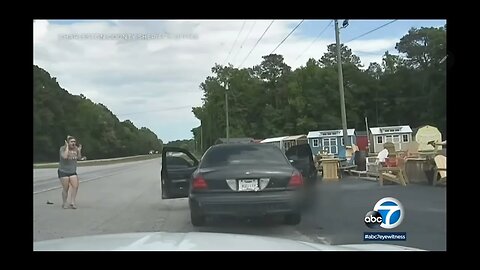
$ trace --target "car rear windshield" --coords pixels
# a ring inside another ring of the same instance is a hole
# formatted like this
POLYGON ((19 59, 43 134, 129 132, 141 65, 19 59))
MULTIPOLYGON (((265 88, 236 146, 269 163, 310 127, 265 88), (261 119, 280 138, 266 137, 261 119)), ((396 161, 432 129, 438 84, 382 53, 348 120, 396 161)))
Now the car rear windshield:
POLYGON ((264 164, 267 165, 284 165, 289 164, 288 161, 280 149, 274 146, 264 145, 233 145, 227 146, 215 147, 207 151, 202 159, 200 166, 201 168, 218 166, 251 164, 260 165, 264 164))

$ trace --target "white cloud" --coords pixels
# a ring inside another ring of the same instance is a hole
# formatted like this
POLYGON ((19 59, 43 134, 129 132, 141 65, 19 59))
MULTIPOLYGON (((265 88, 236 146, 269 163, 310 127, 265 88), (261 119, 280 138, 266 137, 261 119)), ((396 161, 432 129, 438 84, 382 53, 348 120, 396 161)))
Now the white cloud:
MULTIPOLYGON (((130 119, 138 126, 148 126, 164 141, 188 138, 192 136, 190 130, 197 125, 198 121, 191 112, 191 107, 201 105, 202 92, 198 87, 211 73, 214 62, 223 64, 241 27, 243 20, 227 21, 202 21, 186 20, 146 21, 130 20, 92 21, 68 24, 57 24, 50 22, 37 20, 34 24, 34 64, 46 69, 63 87, 73 94, 83 94, 95 102, 103 103, 119 116, 120 120, 130 119), (128 40, 112 38, 112 34, 126 34, 132 34, 128 40), (148 33, 157 35, 148 40, 141 39, 148 33), (176 128, 176 132, 170 132, 169 125, 176 128), (100 35, 110 40, 99 40, 100 35), (73 36, 87 33, 88 36, 73 36)), ((326 34, 295 62, 297 57, 310 45, 314 37, 299 36, 294 33, 275 52, 284 56, 286 63, 294 68, 304 65, 309 58, 319 59, 326 51, 327 45, 334 42, 334 34, 326 34)), ((263 55, 269 54, 300 20, 275 21, 265 36, 241 67, 248 67, 259 64, 263 55)), ((243 60, 269 24, 270 20, 256 21, 255 26, 246 41, 244 41, 254 21, 247 21, 228 60, 237 67, 243 60), (239 51, 239 46, 243 41, 245 46, 239 51)), ((354 52, 367 53, 380 52, 378 56, 368 55, 361 60, 381 58, 384 51, 392 46, 396 40, 359 40, 348 44, 354 52)))
POLYGON ((374 52, 384 51, 391 48, 394 48, 396 44, 398 41, 398 39, 373 39, 369 40, 355 40, 345 44, 354 51, 359 52, 371 53, 374 52))
POLYGON ((44 20, 34 20, 34 43, 36 43, 40 41, 46 34, 48 29, 48 21, 44 20))
POLYGON ((360 57, 361 61, 365 68, 367 68, 371 62, 376 62, 380 64, 382 63, 382 58, 386 50, 396 55, 397 51, 395 49, 396 44, 398 41, 398 39, 369 39, 367 40, 356 40, 345 44, 352 50, 352 52, 356 55, 360 57))

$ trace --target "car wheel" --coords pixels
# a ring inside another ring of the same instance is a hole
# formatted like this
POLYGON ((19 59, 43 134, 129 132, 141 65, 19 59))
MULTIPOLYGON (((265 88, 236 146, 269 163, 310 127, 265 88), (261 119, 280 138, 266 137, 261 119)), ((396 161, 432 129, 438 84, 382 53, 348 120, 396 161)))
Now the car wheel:
POLYGON ((205 224, 205 220, 206 220, 205 216, 200 214, 193 210, 190 210, 191 220, 192 225, 195 226, 203 226, 205 224))
POLYGON ((285 223, 285 224, 292 225, 298 225, 301 221, 301 214, 299 213, 290 213, 292 214, 287 214, 284 219, 285 223))

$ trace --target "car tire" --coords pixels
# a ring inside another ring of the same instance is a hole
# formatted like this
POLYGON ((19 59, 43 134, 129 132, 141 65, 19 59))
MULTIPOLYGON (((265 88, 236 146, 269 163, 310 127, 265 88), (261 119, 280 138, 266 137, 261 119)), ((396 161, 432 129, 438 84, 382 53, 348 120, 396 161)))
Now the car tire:
POLYGON ((206 218, 205 216, 200 214, 193 210, 190 210, 191 220, 192 225, 195 226, 203 226, 205 224, 206 218))
POLYGON ((301 214, 299 213, 293 213, 285 215, 284 220, 285 224, 290 225, 298 225, 301 221, 301 214))

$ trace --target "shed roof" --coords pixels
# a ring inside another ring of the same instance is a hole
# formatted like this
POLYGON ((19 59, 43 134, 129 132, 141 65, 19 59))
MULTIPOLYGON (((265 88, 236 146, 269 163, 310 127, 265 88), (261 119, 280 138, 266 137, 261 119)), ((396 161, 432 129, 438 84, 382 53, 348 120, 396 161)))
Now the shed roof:
POLYGON ((282 141, 289 136, 279 136, 281 137, 267 138, 261 141, 261 143, 265 143, 276 142, 282 141))
MULTIPOLYGON (((329 137, 336 136, 343 136, 343 130, 341 129, 339 130, 333 130, 315 131, 310 131, 307 136, 307 138, 329 137)), ((347 132, 348 136, 354 136, 355 133, 355 129, 348 129, 347 132)))
POLYGON ((408 125, 405 125, 401 126, 396 126, 378 127, 374 127, 370 128, 370 131, 372 135, 389 134, 408 133, 412 133, 412 129, 408 125))

